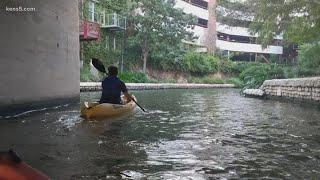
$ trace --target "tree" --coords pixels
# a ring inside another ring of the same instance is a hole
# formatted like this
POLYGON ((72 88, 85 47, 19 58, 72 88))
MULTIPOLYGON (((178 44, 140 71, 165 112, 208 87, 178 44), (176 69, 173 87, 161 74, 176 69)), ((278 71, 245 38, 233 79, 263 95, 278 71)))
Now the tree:
POLYGON ((219 0, 217 1, 218 7, 216 8, 217 20, 222 23, 230 26, 249 27, 250 23, 253 18, 254 8, 250 4, 245 1, 225 0, 219 0))
MULTIPOLYGON (((113 48, 107 48, 105 44, 110 44, 110 43, 107 37, 111 35, 111 32, 101 27, 100 32, 100 40, 96 41, 81 41, 81 52, 83 52, 83 58, 85 65, 89 64, 92 57, 98 58, 102 60, 107 64, 115 64, 121 55, 121 49, 114 50, 113 48)), ((127 8, 127 1, 119 0, 99 0, 95 5, 95 13, 97 13, 97 17, 100 21, 103 19, 99 19, 103 12, 109 13, 113 13, 115 12, 119 14, 123 13, 127 8)), ((80 17, 87 20, 90 19, 88 8, 89 8, 89 0, 84 0, 80 8, 81 13, 84 17, 80 17)), ((123 41, 122 33, 117 32, 112 35, 116 36, 119 41, 123 41)))
POLYGON ((276 35, 282 34, 285 40, 291 42, 300 44, 305 43, 312 43, 319 42, 320 38, 320 0, 246 0, 242 1, 220 0, 218 4, 224 8, 220 8, 220 19, 228 24, 238 25, 249 23, 252 34, 258 34, 259 36, 258 41, 265 47, 273 40, 276 35), (242 19, 252 19, 250 23, 238 20, 241 13, 242 19))
POLYGON ((320 41, 320 1, 316 0, 248 0, 247 3, 251 4, 254 9, 254 21, 251 25, 251 28, 254 33, 259 33, 260 39, 263 45, 267 44, 272 40, 275 35, 279 34, 283 34, 284 38, 292 42, 301 44, 304 43, 314 43, 320 41))
POLYGON ((299 59, 298 74, 301 76, 319 76, 320 74, 320 43, 317 43, 313 44, 307 44, 301 45, 298 59, 299 59))
POLYGON ((183 39, 189 39, 193 37, 193 34, 189 31, 187 29, 192 27, 193 24, 195 24, 195 18, 191 15, 186 14, 180 9, 174 8, 174 0, 132 0, 130 3, 130 10, 129 15, 127 15, 129 24, 128 25, 128 34, 130 34, 129 40, 132 45, 139 45, 141 49, 141 58, 143 62, 143 71, 145 74, 147 65, 147 61, 151 53, 156 53, 165 52, 171 50, 179 49, 183 39))

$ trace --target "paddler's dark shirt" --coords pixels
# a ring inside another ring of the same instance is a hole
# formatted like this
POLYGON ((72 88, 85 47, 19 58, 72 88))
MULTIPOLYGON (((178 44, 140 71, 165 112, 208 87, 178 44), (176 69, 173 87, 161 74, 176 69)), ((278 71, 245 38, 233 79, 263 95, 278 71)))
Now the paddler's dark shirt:
POLYGON ((102 82, 102 95, 100 100, 99 103, 107 103, 120 104, 121 100, 121 92, 125 93, 127 90, 126 86, 118 77, 114 76, 107 76, 102 82))

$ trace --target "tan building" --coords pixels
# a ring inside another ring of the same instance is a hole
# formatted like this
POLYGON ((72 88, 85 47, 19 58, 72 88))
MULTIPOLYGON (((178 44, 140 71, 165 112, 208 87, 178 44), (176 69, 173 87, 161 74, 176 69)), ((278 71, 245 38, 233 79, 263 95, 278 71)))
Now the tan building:
POLYGON ((266 48, 262 48, 261 44, 256 43, 257 35, 253 35, 249 33, 249 29, 244 27, 234 27, 226 25, 216 21, 215 10, 216 7, 219 7, 216 0, 176 0, 175 8, 181 8, 185 13, 189 13, 194 15, 198 18, 196 26, 192 30, 198 38, 193 42, 188 42, 195 44, 200 48, 198 50, 202 52, 212 51, 212 49, 217 49, 226 54, 232 53, 239 56, 239 59, 243 58, 243 60, 253 61, 259 56, 267 59, 272 55, 279 56, 283 54, 283 46, 281 46, 282 37, 278 36, 274 38, 274 42, 266 48))

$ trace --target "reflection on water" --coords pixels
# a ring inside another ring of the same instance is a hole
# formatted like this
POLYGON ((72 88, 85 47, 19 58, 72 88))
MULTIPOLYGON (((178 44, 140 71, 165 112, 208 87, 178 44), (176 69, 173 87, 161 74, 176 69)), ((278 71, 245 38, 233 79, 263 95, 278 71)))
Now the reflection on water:
MULTIPOLYGON (((320 179, 320 112, 318 107, 280 102, 246 98, 239 96, 238 90, 232 89, 218 89, 216 90, 182 90, 150 91, 134 92, 139 101, 149 112, 144 113, 137 108, 134 115, 105 121, 84 121, 79 116, 79 105, 72 105, 55 109, 49 109, 30 115, 0 120, 0 149, 4 150, 13 147, 20 153, 27 162, 46 173, 54 179, 109 179, 113 178, 160 179, 176 179, 181 176, 188 179, 251 178, 288 179, 320 179)), ((98 100, 100 93, 83 93, 80 100, 98 100)))

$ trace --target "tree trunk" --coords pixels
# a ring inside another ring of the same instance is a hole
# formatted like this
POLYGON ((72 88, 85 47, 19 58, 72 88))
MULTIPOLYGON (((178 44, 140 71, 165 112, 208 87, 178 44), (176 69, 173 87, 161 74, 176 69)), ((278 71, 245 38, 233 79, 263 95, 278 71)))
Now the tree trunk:
POLYGON ((148 55, 149 54, 148 50, 143 50, 142 59, 143 57, 143 73, 146 73, 146 67, 148 55))
POLYGON ((206 37, 205 43, 206 45, 208 54, 213 55, 214 55, 216 48, 216 39, 217 34, 216 27, 216 14, 215 12, 217 4, 217 0, 209 0, 208 3, 208 8, 209 14, 208 21, 208 25, 206 37))
POLYGON ((142 49, 142 53, 143 67, 143 73, 146 73, 146 69, 148 54, 149 56, 149 51, 147 43, 147 41, 144 41, 142 49))

